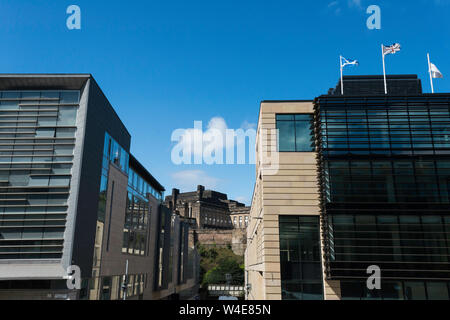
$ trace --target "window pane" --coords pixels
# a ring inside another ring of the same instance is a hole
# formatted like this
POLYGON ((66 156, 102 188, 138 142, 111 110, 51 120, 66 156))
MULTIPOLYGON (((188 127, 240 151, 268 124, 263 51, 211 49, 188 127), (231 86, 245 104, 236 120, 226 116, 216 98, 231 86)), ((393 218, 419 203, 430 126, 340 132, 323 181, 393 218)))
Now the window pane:
POLYGON ((309 152, 313 151, 311 138, 311 131, 310 126, 311 126, 310 122, 301 121, 301 122, 297 121, 296 124, 296 151, 299 152, 309 152))
POLYGON ((295 120, 298 121, 311 121, 312 119, 312 115, 308 114, 296 114, 295 116, 295 120))
POLYGON ((431 300, 449 300, 449 294, 447 284, 443 282, 429 282, 427 283, 427 287, 428 299, 431 300))
POLYGON ((276 116, 276 120, 278 121, 278 120, 282 121, 281 120, 287 121, 286 120, 290 121, 288 120, 294 120, 294 115, 288 115, 280 114, 276 116))
POLYGON ((405 299, 410 300, 427 300, 426 295, 425 286, 423 282, 405 282, 405 299))
POLYGON ((76 117, 77 113, 77 108, 73 107, 60 107, 59 112, 58 122, 58 126, 75 126, 76 117))
POLYGON ((279 129, 279 151, 282 152, 295 152, 295 131, 294 122, 286 121, 282 121, 277 123, 277 129, 279 129))

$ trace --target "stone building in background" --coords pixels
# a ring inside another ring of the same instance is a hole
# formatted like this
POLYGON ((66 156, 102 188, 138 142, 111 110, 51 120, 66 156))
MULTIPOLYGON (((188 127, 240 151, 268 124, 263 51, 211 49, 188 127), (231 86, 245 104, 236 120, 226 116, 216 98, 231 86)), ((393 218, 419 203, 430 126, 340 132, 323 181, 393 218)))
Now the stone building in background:
POLYGON ((237 201, 229 200, 226 194, 211 190, 205 190, 204 186, 198 185, 197 191, 182 193, 177 189, 173 189, 171 196, 166 196, 164 205, 178 213, 186 221, 190 222, 195 242, 205 246, 230 247, 238 255, 243 255, 246 247, 246 232, 249 221, 250 208, 237 201))
POLYGON ((177 189, 173 189, 171 196, 166 196, 165 201, 165 205, 170 208, 174 208, 183 217, 190 219, 196 229, 202 230, 205 229, 222 230, 244 229, 248 226, 250 208, 237 201, 229 200, 226 194, 211 190, 205 190, 204 186, 198 185, 197 191, 182 193, 177 189))

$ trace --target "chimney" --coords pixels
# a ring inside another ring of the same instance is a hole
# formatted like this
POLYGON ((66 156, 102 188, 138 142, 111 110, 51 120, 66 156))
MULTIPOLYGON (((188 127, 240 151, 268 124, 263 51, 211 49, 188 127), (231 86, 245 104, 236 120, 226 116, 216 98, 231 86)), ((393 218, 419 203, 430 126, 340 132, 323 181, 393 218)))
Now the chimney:
POLYGON ((201 200, 203 198, 203 194, 205 190, 205 187, 201 185, 198 185, 197 190, 197 195, 199 200, 201 200))
POLYGON ((171 198, 172 204, 172 209, 175 210, 176 210, 177 206, 178 194, 179 196, 180 190, 178 189, 174 189, 176 188, 172 189, 172 200, 171 198))

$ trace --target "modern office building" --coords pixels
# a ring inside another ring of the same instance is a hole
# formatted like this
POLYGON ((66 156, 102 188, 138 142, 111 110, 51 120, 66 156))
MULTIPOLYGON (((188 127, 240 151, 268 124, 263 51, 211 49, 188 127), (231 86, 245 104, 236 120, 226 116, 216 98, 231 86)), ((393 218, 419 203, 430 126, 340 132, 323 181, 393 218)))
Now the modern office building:
POLYGON ((0 299, 143 299, 164 298, 188 288, 186 284, 194 286, 195 271, 187 257, 196 255, 188 246, 188 225, 171 213, 165 213, 161 205, 164 195, 164 188, 130 153, 131 136, 91 75, 0 75, 0 299), (78 266, 81 272, 81 290, 69 289, 67 283, 69 266, 78 266), (163 283, 158 283, 161 272, 168 279, 163 283))
POLYGON ((450 94, 423 94, 420 81, 416 75, 388 76, 388 95, 384 94, 383 78, 378 76, 360 76, 344 77, 344 95, 341 95, 340 85, 312 101, 263 101, 261 105, 258 128, 257 151, 257 176, 248 231, 249 240, 246 255, 246 275, 249 299, 411 299, 424 300, 449 299, 450 267, 450 205, 449 201, 450 161, 450 94), (381 271, 381 289, 370 290, 366 283, 370 275, 367 271, 370 266, 378 266, 381 271), (278 170, 273 169, 271 152, 279 152, 278 170))

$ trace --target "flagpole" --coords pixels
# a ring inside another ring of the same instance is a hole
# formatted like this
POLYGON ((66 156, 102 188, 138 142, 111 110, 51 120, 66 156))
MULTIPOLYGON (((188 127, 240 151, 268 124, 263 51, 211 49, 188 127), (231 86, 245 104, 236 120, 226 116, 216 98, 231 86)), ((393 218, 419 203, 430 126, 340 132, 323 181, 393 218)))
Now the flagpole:
POLYGON ((385 94, 387 95, 388 91, 387 93, 387 84, 386 75, 385 60, 385 56, 383 48, 383 43, 381 46, 382 52, 383 68, 384 82, 385 94))
POLYGON ((434 95, 434 89, 432 73, 431 68, 431 64, 430 57, 429 53, 427 53, 428 65, 428 71, 430 76, 430 80, 432 92, 434 95))
POLYGON ((343 80, 343 74, 342 59, 342 54, 340 57, 340 68, 341 84, 341 95, 344 95, 343 80))

